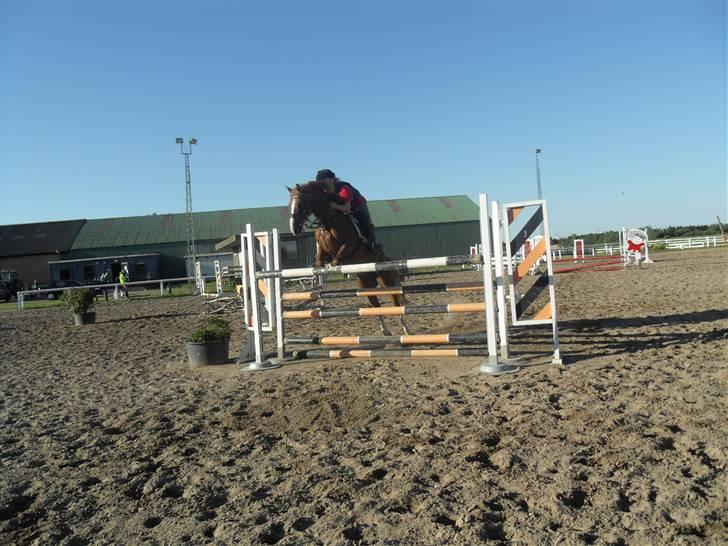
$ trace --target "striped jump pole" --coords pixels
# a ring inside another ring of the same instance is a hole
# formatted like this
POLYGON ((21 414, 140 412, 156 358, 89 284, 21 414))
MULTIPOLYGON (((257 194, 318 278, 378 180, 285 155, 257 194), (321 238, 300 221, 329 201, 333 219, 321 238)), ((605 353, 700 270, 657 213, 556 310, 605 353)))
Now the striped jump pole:
MULTIPOLYGON (((579 259, 582 261, 587 262, 602 261, 611 259, 612 260, 621 260, 618 256, 616 257, 612 255, 600 255, 596 256, 585 256, 579 259)), ((568 263, 574 262, 572 258, 564 258, 562 259, 557 259, 553 260, 553 264, 568 263)))
POLYGON ((382 262, 373 262, 332 266, 299 268, 256 272, 256 278, 260 279, 275 278, 295 278, 310 277, 316 275, 327 275, 336 273, 347 274, 374 273, 388 271, 401 271, 411 269, 419 269, 431 267, 439 267, 459 265, 473 265, 482 263, 482 256, 450 256, 448 257, 422 258, 382 262))
POLYGON ((285 338, 285 344, 326 345, 362 345, 385 344, 412 345, 424 345, 451 344, 455 345, 484 344, 487 340, 486 334, 422 334, 420 335, 385 336, 331 336, 315 337, 285 338))
POLYGON ((487 357, 488 353, 487 349, 465 349, 458 348, 454 349, 373 349, 369 350, 365 349, 334 349, 330 350, 322 349, 318 349, 302 351, 297 352, 298 358, 329 358, 333 359, 354 358, 382 358, 405 357, 487 357))
POLYGON ((483 283, 479 281, 477 282, 433 283, 434 284, 411 285, 397 287, 375 288, 355 289, 333 290, 319 290, 304 292, 295 292, 282 294, 282 301, 314 301, 334 298, 353 297, 386 296, 421 293, 442 292, 454 292, 483 290, 483 283))
POLYGON ((417 314, 452 313, 483 313, 487 307, 484 301, 477 303, 449 304, 441 304, 421 306, 372 307, 352 309, 324 309, 318 308, 309 310, 291 311, 283 311, 283 319, 307 319, 311 318, 318 319, 348 317, 395 316, 417 314))
POLYGON ((554 270, 555 274, 589 270, 598 271, 611 271, 623 269, 623 260, 621 256, 616 256, 604 255, 606 256, 585 257, 578 266, 573 264, 571 259, 554 261, 554 266, 559 268, 554 270), (560 267, 565 264, 571 265, 571 267, 560 267))

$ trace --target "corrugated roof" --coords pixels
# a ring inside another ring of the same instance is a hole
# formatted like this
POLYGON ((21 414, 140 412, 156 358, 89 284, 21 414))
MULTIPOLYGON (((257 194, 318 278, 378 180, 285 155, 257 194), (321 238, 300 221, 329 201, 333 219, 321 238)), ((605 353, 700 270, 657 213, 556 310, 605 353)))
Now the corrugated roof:
POLYGON ((0 226, 0 257, 58 253, 66 252, 70 248, 79 232, 84 224, 85 220, 71 220, 67 221, 49 222, 0 226))
MULTIPOLYGON (((86 221, 72 246, 73 250, 122 246, 186 242, 186 214, 173 214, 91 220, 86 221)), ((478 206, 465 195, 416 198, 368 202, 373 221, 378 227, 470 221, 478 221, 478 206)), ((221 240, 243 231, 247 222, 260 229, 277 228, 280 233, 289 233, 289 211, 287 206, 193 213, 195 240, 221 240)))

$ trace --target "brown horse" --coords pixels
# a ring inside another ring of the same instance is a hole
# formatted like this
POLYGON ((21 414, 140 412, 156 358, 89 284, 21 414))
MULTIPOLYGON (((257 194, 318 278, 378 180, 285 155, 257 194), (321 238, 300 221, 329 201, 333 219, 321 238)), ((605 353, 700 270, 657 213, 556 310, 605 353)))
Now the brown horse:
MULTIPOLYGON (((318 227, 315 232, 315 240, 319 244, 315 263, 316 267, 322 267, 326 255, 330 257, 332 266, 350 264, 388 261, 382 250, 375 252, 362 240, 351 216, 331 208, 332 197, 323 188, 323 182, 312 181, 304 184, 297 184, 295 188, 288 188, 290 195, 290 229, 295 236, 302 233, 304 224, 311 214, 318 220, 318 227)), ((395 272, 384 271, 357 274, 359 288, 367 288, 400 286, 399 275, 395 272)), ((406 303, 403 295, 391 295, 394 306, 402 306, 406 303)), ((391 335, 382 318, 378 317, 383 335, 391 335)), ((377 296, 367 296, 373 307, 381 307, 377 296)), ((409 333, 403 316, 399 318, 405 334, 409 333)))

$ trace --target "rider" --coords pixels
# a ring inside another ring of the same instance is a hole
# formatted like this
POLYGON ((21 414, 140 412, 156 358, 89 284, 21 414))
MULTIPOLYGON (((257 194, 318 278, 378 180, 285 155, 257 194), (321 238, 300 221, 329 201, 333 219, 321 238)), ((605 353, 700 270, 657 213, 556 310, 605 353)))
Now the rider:
POLYGON ((351 212, 355 218, 363 236, 368 240, 371 248, 375 252, 381 249, 381 245, 376 242, 375 227, 372 222, 368 207, 367 202, 363 195, 349 183, 339 180, 331 170, 327 169, 317 171, 316 182, 324 182, 324 189, 334 197, 330 205, 334 209, 346 213, 351 212))

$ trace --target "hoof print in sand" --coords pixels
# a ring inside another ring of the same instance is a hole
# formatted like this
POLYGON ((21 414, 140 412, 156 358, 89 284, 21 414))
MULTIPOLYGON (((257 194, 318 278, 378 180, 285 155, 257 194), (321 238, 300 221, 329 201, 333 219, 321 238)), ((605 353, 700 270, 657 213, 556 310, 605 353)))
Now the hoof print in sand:
POLYGON ((362 488, 382 479, 387 475, 388 471, 382 468, 374 470, 370 473, 364 478, 357 481, 357 487, 362 488))
POLYGON ((284 527, 282 523, 278 522, 273 524, 264 531, 259 535, 259 539, 262 543, 267 544, 275 544, 284 538, 285 534, 284 527))
POLYGON ((202 522, 209 521, 217 517, 217 513, 213 511, 205 511, 196 515, 195 518, 198 521, 202 522))
POLYGON ((496 468, 491 461, 490 457, 485 451, 480 451, 473 454, 465 457, 465 461, 471 463, 477 463, 480 468, 494 469, 496 468))
POLYGON ((306 530, 314 524, 314 519, 309 517, 299 517, 292 523, 291 528, 296 531, 302 532, 306 530))
POLYGON ((25 511, 31 506, 35 499, 34 497, 25 495, 19 495, 3 502, 0 506, 0 521, 8 520, 25 511))
POLYGON ((456 527, 457 521, 443 514, 438 514, 432 517, 432 521, 438 525, 442 525, 456 527))
POLYGON ((345 538, 350 541, 359 541, 363 540, 363 531, 361 527, 357 525, 354 525, 343 530, 341 535, 345 538))
POLYGON ((167 485, 162 489, 161 493, 162 497, 169 498, 179 498, 183 496, 184 491, 183 487, 173 483, 167 485))
POLYGON ((146 528, 150 529, 155 527, 161 523, 162 519, 162 518, 155 516, 150 516, 144 520, 143 525, 146 528))
POLYGON ((578 489, 574 489, 567 493, 557 495, 558 499, 566 506, 577 509, 581 508, 585 503, 587 499, 587 494, 582 490, 578 489))
POLYGON ((87 478, 79 482, 79 487, 86 489, 98 484, 102 482, 100 479, 92 476, 92 477, 87 478))

